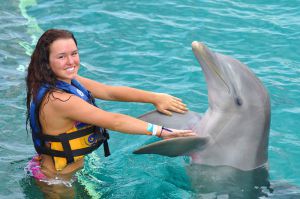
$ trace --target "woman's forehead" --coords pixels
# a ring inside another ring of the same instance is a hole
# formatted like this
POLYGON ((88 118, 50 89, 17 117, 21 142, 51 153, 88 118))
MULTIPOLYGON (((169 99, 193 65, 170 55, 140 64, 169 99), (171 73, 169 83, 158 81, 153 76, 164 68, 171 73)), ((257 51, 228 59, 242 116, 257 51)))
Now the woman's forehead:
POLYGON ((51 52, 55 52, 60 53, 58 52, 72 51, 77 50, 77 47, 75 42, 72 38, 69 38, 65 39, 59 39, 54 41, 50 46, 50 50, 51 52))

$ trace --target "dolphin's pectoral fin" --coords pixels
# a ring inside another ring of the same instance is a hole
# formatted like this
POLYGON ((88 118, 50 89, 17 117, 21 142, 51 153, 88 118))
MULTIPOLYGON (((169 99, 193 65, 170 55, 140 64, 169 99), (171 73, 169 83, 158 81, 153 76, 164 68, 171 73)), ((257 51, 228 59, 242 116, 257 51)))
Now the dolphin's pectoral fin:
POLYGON ((185 155, 189 155, 191 153, 196 150, 198 151, 201 150, 208 141, 208 138, 195 136, 190 136, 192 137, 182 137, 163 140, 146 145, 138 149, 133 152, 135 154, 155 154, 172 157, 185 155))
MULTIPOLYGON (((168 128, 194 130, 194 126, 198 123, 200 122, 201 118, 200 114, 197 113, 192 111, 189 111, 183 114, 173 112, 172 116, 168 116, 161 113, 157 111, 152 111, 150 112, 145 114, 141 116, 139 116, 139 119, 148 122, 158 125, 164 126, 168 128)), ((197 133, 199 132, 194 132, 197 133)))
MULTIPOLYGON (((197 135, 192 137, 181 137, 163 140, 146 145, 138 149, 133 152, 135 154, 157 154, 172 157, 183 155, 187 155, 192 152, 196 150, 200 150, 207 142, 209 138, 198 137, 197 135)), ((197 113, 189 110, 186 114, 173 113, 172 116, 167 116, 157 111, 153 111, 138 117, 142 120, 155 124, 167 127, 167 128, 182 129, 186 129, 193 130, 196 134, 200 135, 200 134, 195 127, 197 123, 199 123, 202 117, 197 113)))

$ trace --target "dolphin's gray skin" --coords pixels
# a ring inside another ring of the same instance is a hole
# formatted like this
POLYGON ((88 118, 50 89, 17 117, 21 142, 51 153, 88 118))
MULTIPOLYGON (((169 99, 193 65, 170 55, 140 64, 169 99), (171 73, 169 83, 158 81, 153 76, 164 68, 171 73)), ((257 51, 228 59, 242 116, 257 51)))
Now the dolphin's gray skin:
MULTIPOLYGON (((267 91, 257 77, 248 69, 246 65, 231 57, 212 52, 203 44, 196 41, 192 43, 192 48, 196 57, 202 68, 207 83, 209 107, 201 119, 196 113, 184 114, 178 120, 178 113, 171 117, 162 115, 156 112, 142 116, 141 119, 155 124, 159 124, 171 128, 191 129, 201 137, 209 141, 197 151, 191 154, 194 163, 202 165, 221 166, 230 166, 242 170, 251 170, 262 166, 266 164, 268 159, 268 144, 270 121, 270 100, 267 91)), ((149 147, 146 153, 152 153, 149 147)), ((180 147, 179 142, 176 147, 180 147)))

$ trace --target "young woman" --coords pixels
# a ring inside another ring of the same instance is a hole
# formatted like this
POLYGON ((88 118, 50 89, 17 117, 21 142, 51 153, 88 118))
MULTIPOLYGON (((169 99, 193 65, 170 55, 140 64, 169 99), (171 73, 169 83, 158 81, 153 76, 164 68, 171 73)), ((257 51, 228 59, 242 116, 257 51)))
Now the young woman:
POLYGON ((72 33, 65 30, 50 29, 41 36, 31 57, 31 61, 28 68, 28 73, 26 78, 27 88, 27 120, 30 124, 34 145, 38 155, 31 160, 28 166, 28 170, 37 180, 46 182, 52 179, 70 180, 75 172, 83 167, 83 157, 103 144, 106 155, 109 155, 107 142, 108 136, 106 129, 130 134, 151 135, 157 136, 163 138, 169 138, 181 136, 191 136, 196 135, 189 130, 181 130, 169 129, 142 121, 126 115, 104 111, 100 108, 96 107, 93 97, 105 100, 151 103, 161 112, 170 116, 171 111, 182 113, 187 111, 186 105, 181 102, 178 98, 165 94, 149 92, 132 88, 120 86, 109 86, 78 75, 80 64, 77 42, 72 33))

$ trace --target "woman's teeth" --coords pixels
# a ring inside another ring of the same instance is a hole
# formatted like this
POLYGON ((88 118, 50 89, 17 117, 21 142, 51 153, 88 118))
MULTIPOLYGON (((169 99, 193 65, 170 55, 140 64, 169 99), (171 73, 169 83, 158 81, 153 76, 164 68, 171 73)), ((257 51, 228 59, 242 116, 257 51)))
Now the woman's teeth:
POLYGON ((74 67, 70 67, 66 69, 68 71, 72 71, 76 68, 74 67))

